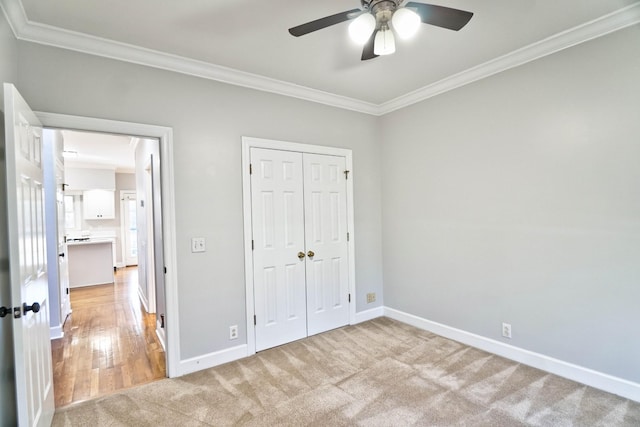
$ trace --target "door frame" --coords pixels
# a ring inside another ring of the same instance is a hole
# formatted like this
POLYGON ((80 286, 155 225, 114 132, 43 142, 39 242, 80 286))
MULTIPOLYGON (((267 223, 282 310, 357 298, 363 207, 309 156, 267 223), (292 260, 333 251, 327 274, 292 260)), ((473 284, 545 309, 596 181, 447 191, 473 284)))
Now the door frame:
POLYGON ((155 138, 159 140, 161 171, 161 199, 163 218, 163 244, 165 269, 166 333, 166 365, 168 378, 181 376, 180 367, 180 345, 179 312, 177 280, 177 266, 175 208, 175 198, 173 154, 173 132, 172 128, 160 126, 95 118, 44 112, 34 112, 44 127, 121 134, 155 138))
MULTIPOLYGON (((353 172, 352 150, 348 149, 291 142, 242 136, 242 168, 243 202, 244 241, 245 277, 246 324, 247 338, 247 356, 256 354, 254 315, 255 300, 253 286, 253 260, 252 237, 251 193, 250 170, 250 148, 261 148, 286 151, 344 157, 347 170, 353 172)), ((349 306, 349 325, 356 324, 356 306, 355 265, 355 243, 353 197, 353 173, 350 173, 346 182, 347 186, 347 230, 349 234, 348 249, 348 287, 351 298, 349 306)))
MULTIPOLYGON (((154 207, 155 203, 153 195, 153 175, 152 171, 153 159, 151 154, 145 163, 143 175, 145 198, 147 205, 145 211, 146 217, 144 221, 146 230, 145 231, 146 244, 145 277, 146 297, 147 303, 146 308, 148 313, 156 314, 156 266, 155 243, 156 239, 155 232, 156 229, 154 219, 154 207)), ((141 295, 144 301, 144 295, 141 295)))

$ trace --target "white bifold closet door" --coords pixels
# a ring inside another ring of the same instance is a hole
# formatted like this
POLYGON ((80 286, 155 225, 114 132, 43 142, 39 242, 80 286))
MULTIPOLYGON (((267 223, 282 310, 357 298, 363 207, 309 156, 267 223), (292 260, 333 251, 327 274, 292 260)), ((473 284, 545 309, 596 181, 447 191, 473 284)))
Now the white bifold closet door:
POLYGON ((345 162, 344 157, 256 148, 251 148, 251 181, 254 285, 256 350, 258 351, 349 324, 348 259, 345 162))

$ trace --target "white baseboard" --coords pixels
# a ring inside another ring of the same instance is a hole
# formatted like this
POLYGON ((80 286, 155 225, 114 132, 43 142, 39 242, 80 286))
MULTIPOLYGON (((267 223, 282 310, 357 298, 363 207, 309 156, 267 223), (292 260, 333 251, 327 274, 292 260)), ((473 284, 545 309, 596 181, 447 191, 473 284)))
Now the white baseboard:
POLYGON ((617 395, 640 402, 640 384, 557 359, 507 344, 498 341, 432 321, 384 306, 384 315, 388 317, 416 327, 462 343, 553 374, 617 395))
POLYGON ((238 346, 192 358, 180 361, 179 376, 202 370, 247 357, 247 353, 248 349, 246 343, 238 346))
POLYGON ((144 295, 140 287, 138 287, 138 295, 141 302, 146 312, 149 313, 149 306, 147 297, 144 295))
POLYGON ((155 331, 159 341, 162 347, 164 352, 166 353, 166 345, 165 330, 161 328, 158 327, 157 326, 155 331))
POLYGON ((385 308, 382 306, 377 307, 356 313, 355 320, 355 324, 361 323, 372 319, 384 316, 385 308))
POLYGON ((50 327, 50 338, 51 340, 63 338, 64 337, 63 326, 64 325, 57 325, 59 326, 54 326, 50 327))

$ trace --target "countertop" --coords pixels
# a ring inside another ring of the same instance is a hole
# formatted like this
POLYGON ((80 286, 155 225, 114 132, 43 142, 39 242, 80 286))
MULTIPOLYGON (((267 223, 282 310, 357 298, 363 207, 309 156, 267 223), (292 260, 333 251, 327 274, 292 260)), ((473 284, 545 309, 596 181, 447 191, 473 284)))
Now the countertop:
POLYGON ((88 241, 68 241, 67 244, 69 246, 78 246, 89 245, 106 244, 110 244, 110 246, 113 242, 106 240, 96 240, 94 241, 90 240, 88 241))

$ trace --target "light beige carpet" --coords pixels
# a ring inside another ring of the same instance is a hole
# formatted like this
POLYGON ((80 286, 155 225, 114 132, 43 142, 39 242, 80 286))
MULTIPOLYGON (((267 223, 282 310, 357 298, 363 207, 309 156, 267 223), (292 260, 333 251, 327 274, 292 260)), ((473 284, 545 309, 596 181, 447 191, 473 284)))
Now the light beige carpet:
POLYGON ((259 353, 252 357, 175 379, 166 379, 94 400, 59 409, 54 418, 54 426, 216 426, 235 425, 258 426, 308 425, 321 426, 443 426, 450 425, 485 426, 640 426, 640 404, 487 353, 387 318, 380 318, 361 324, 342 328, 259 353))

